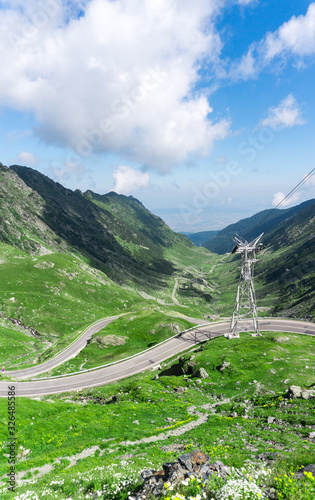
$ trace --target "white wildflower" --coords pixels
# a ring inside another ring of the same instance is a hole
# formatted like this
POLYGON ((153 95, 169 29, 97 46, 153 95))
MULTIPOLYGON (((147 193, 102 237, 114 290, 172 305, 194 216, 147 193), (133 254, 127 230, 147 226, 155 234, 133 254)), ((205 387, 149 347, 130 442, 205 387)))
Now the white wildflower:
POLYGON ((261 489, 253 482, 248 481, 244 478, 237 479, 228 480, 225 484, 219 491, 217 496, 217 500, 258 500, 263 498, 263 493, 261 489))

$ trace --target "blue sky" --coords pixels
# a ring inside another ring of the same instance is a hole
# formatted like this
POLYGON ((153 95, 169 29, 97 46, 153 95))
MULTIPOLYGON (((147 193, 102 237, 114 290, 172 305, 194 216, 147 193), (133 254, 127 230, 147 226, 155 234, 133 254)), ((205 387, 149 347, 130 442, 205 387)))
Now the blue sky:
MULTIPOLYGON (((314 166, 315 99, 314 92, 315 70, 315 2, 284 0, 172 0, 110 0, 70 1, 8 0, 0 2, 1 45, 0 54, 1 67, 5 68, 0 77, 0 161, 7 165, 18 163, 35 168, 71 189, 92 190, 102 194, 112 190, 137 197, 153 212, 159 215, 175 230, 193 232, 219 228, 277 204, 314 166)), ((292 206, 314 196, 314 176, 283 206, 292 206)))

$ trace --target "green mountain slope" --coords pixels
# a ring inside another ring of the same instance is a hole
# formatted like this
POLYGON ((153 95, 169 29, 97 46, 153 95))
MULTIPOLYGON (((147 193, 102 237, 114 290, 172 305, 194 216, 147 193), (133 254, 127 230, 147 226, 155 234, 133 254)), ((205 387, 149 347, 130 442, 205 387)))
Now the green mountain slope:
MULTIPOLYGON (((104 316, 129 312, 138 316, 141 310, 149 310, 149 315, 159 311, 167 316, 221 318, 231 316, 239 275, 239 256, 213 254, 203 247, 197 249, 186 236, 174 233, 160 218, 152 214, 137 199, 112 193, 101 195, 88 191, 84 193, 67 189, 38 172, 26 167, 15 166, 8 168, 0 165, 0 258, 2 281, 0 292, 0 318, 2 331, 12 328, 12 319, 20 322, 21 333, 28 334, 34 328, 42 337, 16 344, 17 350, 27 355, 27 349, 32 349, 32 360, 42 355, 45 344, 49 356, 68 344, 83 327, 104 316)), ((314 202, 312 200, 293 209, 275 212, 263 239, 266 248, 259 256, 255 276, 258 306, 268 308, 268 314, 283 314, 303 318, 314 318, 314 202)), ((13 360, 14 354, 8 339, 8 349, 13 360)), ((261 214, 256 214, 253 222, 261 220, 261 214)), ((244 222, 248 229, 253 218, 244 222)))
POLYGON ((161 218, 153 214, 143 206, 142 202, 131 196, 118 195, 114 191, 102 196, 91 191, 87 191, 84 196, 104 211, 107 217, 107 226, 110 231, 118 242, 138 260, 151 266, 151 269, 158 271, 164 268, 167 273, 167 264, 163 257, 163 250, 175 244, 183 244, 188 247, 192 247, 190 240, 184 236, 173 232, 164 222, 161 218))
MULTIPOLYGON (((190 267, 203 266, 205 260, 211 258, 211 254, 205 249, 196 248, 185 236, 174 233, 160 218, 153 215, 136 199, 111 193, 102 196, 89 192, 71 191, 30 168, 15 166, 9 169, 0 164, 0 263, 1 275, 0 298, 0 361, 8 368, 25 366, 51 357, 72 342, 82 331, 84 327, 103 317, 128 313, 137 318, 143 318, 129 332, 123 331, 123 337, 130 337, 123 349, 141 350, 149 344, 143 336, 145 331, 150 338, 151 334, 147 324, 153 324, 158 313, 162 327, 152 336, 154 342, 173 335, 176 330, 189 326, 189 321, 182 319, 183 315, 197 317, 207 312, 208 306, 203 293, 196 289, 192 296, 178 299, 171 297, 178 278, 190 267)), ((107 347, 101 348, 98 357, 104 361, 107 347)))
MULTIPOLYGON (((227 465, 239 468, 250 464, 250 482, 266 477, 265 473, 253 474, 252 464, 261 463, 280 493, 281 481, 276 481, 280 473, 284 483, 291 480, 292 462, 296 468, 315 462, 315 442, 309 437, 314 428, 314 400, 286 397, 289 386, 294 385, 313 390, 315 381, 312 337, 295 334, 265 332, 263 336, 254 338, 246 334, 232 341, 222 337, 206 342, 198 348, 162 363, 162 371, 150 371, 101 387, 39 398, 18 398, 17 422, 19 450, 28 450, 15 467, 21 478, 16 489, 18 498, 54 500, 97 498, 105 500, 130 499, 140 481, 140 474, 144 469, 159 470, 164 462, 174 462, 179 455, 199 448, 211 456, 211 464, 218 460, 227 465), (188 365, 207 370, 209 378, 196 380, 187 369, 188 365), (220 370, 223 360, 229 365, 225 370, 220 370), (167 371, 174 373, 177 367, 177 376, 167 375, 167 371), (178 368, 186 365, 186 370, 179 372, 178 368)), ((0 476, 7 477, 7 447, 0 448, 0 476)), ((5 423, 8 416, 8 401, 4 398, 0 398, 0 420, 5 423)), ((7 481, 3 480, 0 486, 1 500, 13 500, 7 489, 7 481)), ((291 500, 311 500, 311 489, 303 496, 294 488, 291 500)), ((2 425, 2 441, 11 441, 7 425, 2 425)), ((191 496, 192 490, 177 498, 202 498, 200 488, 197 495, 191 496)), ((251 498, 237 495, 229 498, 251 498)))
POLYGON ((31 254, 44 254, 58 250, 64 251, 71 249, 66 241, 58 236, 49 226, 45 220, 45 201, 37 192, 28 187, 22 179, 17 175, 15 171, 0 164, 0 241, 17 247, 31 254))
POLYGON ((315 202, 311 200, 299 206, 298 212, 264 237, 264 243, 266 247, 264 258, 259 260, 257 267, 257 276, 265 296, 277 292, 277 299, 272 309, 275 314, 281 312, 298 318, 303 317, 307 319, 313 319, 315 314, 315 202))
POLYGON ((228 226, 218 233, 216 237, 215 237, 203 245, 211 251, 219 254, 223 254, 231 251, 234 245, 232 238, 236 233, 240 235, 249 241, 253 239, 263 232, 265 233, 264 242, 267 242, 266 236, 274 230, 282 230, 282 226, 291 220, 294 222, 294 218, 298 215, 300 211, 303 213, 304 208, 315 203, 315 200, 309 200, 297 206, 287 209, 279 209, 275 210, 271 209, 260 212, 251 217, 241 220, 234 224, 228 226))
MULTIPOLYGON (((263 236, 262 240, 266 248, 258 254, 258 258, 255 268, 255 283, 257 302, 258 307, 267 308, 267 315, 279 315, 314 320, 315 314, 315 202, 311 200, 297 207, 294 217, 285 217, 277 227, 263 236)), ((215 268, 212 274, 213 279, 218 287, 220 283, 222 292, 215 305, 219 314, 231 314, 230 305, 235 296, 240 272, 240 256, 228 254, 221 258, 221 264, 215 268)))
MULTIPOLYGON (((121 347, 123 356, 144 348, 152 341, 145 338, 144 333, 155 342, 173 335, 175 330, 188 328, 190 322, 181 318, 179 312, 198 317, 207 306, 202 296, 192 297, 184 308, 171 299, 175 281, 174 275, 180 275, 183 269, 203 262, 208 251, 204 249, 197 249, 185 236, 174 233, 160 218, 153 215, 136 199, 111 193, 101 196, 89 192, 84 195, 79 191, 72 192, 38 172, 26 167, 15 166, 9 169, 0 164, 0 262, 1 276, 0 299, 0 358, 6 369, 28 366, 51 357, 68 345, 81 333, 84 327, 106 316, 129 314, 140 320, 127 331, 120 332, 126 339, 126 345, 121 347), (153 327, 158 317, 162 327, 153 327)), ((97 345, 99 363, 107 362, 108 347, 100 349, 97 345)), ((115 323, 113 331, 121 326, 115 323)))
MULTIPOLYGON (((2 177, 11 178, 11 184, 18 182, 28 202, 24 204, 24 218, 28 226, 32 228, 38 224, 38 220, 44 224, 44 234, 48 230, 49 238, 46 244, 51 248, 71 249, 85 256, 93 266, 102 269, 112 279, 118 283, 135 282, 146 287, 149 280, 151 288, 164 286, 164 278, 173 274, 175 269, 172 263, 163 257, 163 249, 179 242, 188 246, 193 246, 188 239, 171 231, 162 220, 152 214, 136 199, 111 193, 102 197, 89 191, 85 195, 78 190, 74 191, 67 189, 38 172, 29 168, 15 165, 8 170, 2 167, 2 177), (32 221, 29 216, 29 212, 35 214, 32 221), (22 180, 29 189, 25 189, 21 181, 22 180)), ((2 230, 2 240, 27 250, 34 247, 34 251, 38 250, 34 242, 36 236, 33 229, 26 234, 27 243, 22 243, 21 238, 13 236, 14 232, 11 227, 2 230)), ((13 222, 14 227, 23 228, 19 231, 25 234, 23 215, 19 215, 21 209, 18 197, 9 206, 4 196, 2 203, 6 212, 18 213, 13 222)), ((37 239, 41 239, 44 235, 39 235, 37 239)), ((8 190, 13 191, 12 186, 8 190)))

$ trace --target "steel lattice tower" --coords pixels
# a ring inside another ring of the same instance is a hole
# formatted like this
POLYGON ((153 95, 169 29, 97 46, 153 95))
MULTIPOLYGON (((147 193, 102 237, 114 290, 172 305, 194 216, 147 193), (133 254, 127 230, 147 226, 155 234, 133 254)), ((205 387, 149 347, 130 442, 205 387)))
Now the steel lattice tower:
POLYGON ((241 253, 241 272, 234 307, 228 338, 238 338, 240 331, 251 331, 258 336, 260 333, 259 328, 256 301, 253 278, 254 276, 254 264, 257 260, 255 255, 264 247, 262 243, 258 244, 258 243, 264 233, 249 243, 238 235, 236 235, 233 239, 236 245, 232 251, 232 253, 241 253))

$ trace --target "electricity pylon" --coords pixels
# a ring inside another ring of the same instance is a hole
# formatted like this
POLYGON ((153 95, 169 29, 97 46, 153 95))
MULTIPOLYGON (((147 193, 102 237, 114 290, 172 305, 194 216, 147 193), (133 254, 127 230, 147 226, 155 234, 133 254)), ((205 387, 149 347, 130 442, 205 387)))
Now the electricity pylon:
POLYGON ((234 307, 228 338, 239 338, 239 331, 251 331, 258 336, 260 333, 259 328, 256 301, 253 278, 254 276, 254 264, 257 260, 255 255, 264 248, 263 243, 257 244, 263 235, 263 233, 250 243, 249 243, 238 235, 236 235, 233 239, 236 244, 231 253, 241 253, 241 272, 234 307))

